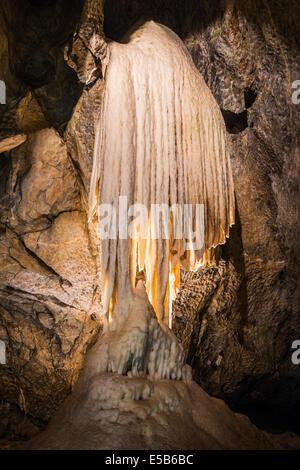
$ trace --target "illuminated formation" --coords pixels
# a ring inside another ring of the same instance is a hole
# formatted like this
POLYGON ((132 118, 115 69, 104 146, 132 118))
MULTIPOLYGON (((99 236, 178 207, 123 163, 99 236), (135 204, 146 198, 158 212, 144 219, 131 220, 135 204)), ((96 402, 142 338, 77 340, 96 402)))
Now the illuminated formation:
POLYGON ((135 239, 125 239, 117 227, 116 239, 101 240, 102 298, 104 311, 109 317, 112 331, 129 318, 136 293, 136 274, 144 271, 146 292, 160 323, 171 326, 171 306, 180 283, 180 264, 193 271, 208 260, 211 248, 224 243, 229 235, 230 226, 234 223, 234 204, 233 185, 223 117, 215 100, 195 66, 183 42, 169 29, 150 20, 129 32, 122 43, 108 42, 109 62, 105 75, 106 90, 97 128, 90 196, 90 219, 99 214, 99 204, 113 204, 119 221, 119 196, 126 196, 128 205, 142 204, 149 210, 149 216, 144 234, 139 233, 139 226, 134 226, 135 239), (179 205, 190 204, 202 204, 204 208, 204 246, 199 249, 187 249, 191 239, 184 234, 178 239, 174 239, 174 226, 179 213, 174 212, 170 219, 170 239, 153 238, 155 230, 151 213, 151 204, 179 205))

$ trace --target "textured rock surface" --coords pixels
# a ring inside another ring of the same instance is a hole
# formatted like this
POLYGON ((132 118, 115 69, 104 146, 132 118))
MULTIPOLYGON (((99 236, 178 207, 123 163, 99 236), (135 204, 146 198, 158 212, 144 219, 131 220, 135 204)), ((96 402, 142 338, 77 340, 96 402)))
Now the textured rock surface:
POLYGON ((1 188, 5 187, 5 197, 2 201, 1 210, 2 226, 0 240, 1 263, 0 280, 0 337, 7 345, 7 365, 1 366, 0 392, 2 399, 10 403, 18 403, 27 414, 45 421, 50 417, 57 404, 66 396, 77 379, 86 348, 98 332, 100 323, 96 316, 91 317, 96 286, 96 262, 91 250, 85 214, 81 211, 79 193, 74 170, 63 141, 54 129, 45 129, 28 137, 27 142, 9 155, 2 156, 1 164, 6 163, 7 172, 1 175, 1 188))
MULTIPOLYGON (((236 408, 249 411, 254 418, 256 413, 265 412, 266 423, 275 428, 280 422, 288 428, 299 426, 295 418, 299 411, 299 368, 291 363, 291 343, 300 336, 299 311, 299 289, 297 292, 297 261, 299 264, 299 238, 297 234, 297 212, 299 208, 298 176, 299 172, 299 148, 297 131, 300 123, 299 108, 291 103, 291 82, 300 76, 299 61, 299 49, 296 45, 297 25, 295 18, 299 16, 299 4, 290 1, 288 8, 284 2, 229 2, 223 4, 209 26, 184 35, 186 42, 197 66, 204 75, 221 108, 229 114, 224 115, 228 130, 232 135, 232 159, 239 223, 232 231, 232 237, 223 253, 232 265, 227 270, 228 283, 221 282, 211 301, 198 310, 198 329, 202 334, 191 340, 191 347, 195 348, 191 359, 197 380, 209 392, 229 400, 236 408), (246 114, 246 127, 243 131, 242 119, 246 114), (236 276, 242 282, 235 282, 236 276)), ((213 5, 204 2, 200 13, 205 22, 215 14, 213 5)), ((193 31, 192 25, 187 24, 185 31, 193 31)))
POLYGON ((41 428, 76 383, 86 350, 97 336, 102 326, 98 315, 101 311, 97 289, 97 266, 94 248, 82 204, 80 180, 64 140, 54 128, 62 132, 82 89, 74 72, 64 61, 64 51, 75 32, 76 23, 80 18, 83 2, 74 2, 71 10, 65 2, 3 2, 0 11, 1 58, 0 78, 6 82, 7 104, 0 107, 0 149, 1 153, 0 168, 1 263, 0 276, 0 339, 5 342, 7 354, 6 365, 1 365, 0 394, 1 398, 0 419, 0 436, 26 438, 41 428), (8 152, 7 143, 15 150, 8 152))

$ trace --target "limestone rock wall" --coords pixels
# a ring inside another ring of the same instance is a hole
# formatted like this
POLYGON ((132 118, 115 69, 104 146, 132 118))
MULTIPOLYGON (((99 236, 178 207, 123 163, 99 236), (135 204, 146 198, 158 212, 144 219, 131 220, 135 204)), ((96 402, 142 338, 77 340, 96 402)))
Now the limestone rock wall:
POLYGON ((223 251, 227 266, 224 280, 215 279, 217 289, 205 304, 201 304, 197 311, 197 321, 190 338, 190 358, 196 380, 210 393, 226 399, 232 406, 247 413, 260 424, 276 429, 276 425, 300 430, 295 416, 299 413, 299 368, 291 363, 291 343, 300 337, 299 308, 299 290, 297 284, 299 257, 298 217, 299 205, 299 141, 300 107, 292 104, 292 82, 300 77, 299 61, 300 51, 297 42, 297 19, 300 13, 298 2, 227 1, 223 2, 201 2, 181 28, 182 34, 198 68, 204 76, 222 110, 227 127, 232 139, 232 160, 237 208, 237 224, 231 232, 231 238, 223 251))
POLYGON ((0 216, 0 339, 6 344, 6 365, 1 365, 0 376, 0 436, 27 437, 38 431, 52 416, 57 407, 70 392, 77 380, 86 351, 94 342, 102 328, 99 316, 101 310, 98 293, 96 252, 92 235, 88 230, 82 195, 82 185, 63 134, 82 90, 75 71, 67 65, 63 54, 71 48, 73 35, 82 11, 82 2, 75 2, 71 10, 65 2, 14 2, 1 2, 0 16, 1 52, 0 78, 7 84, 7 104, 0 107, 0 216), (9 137, 9 148, 1 145, 9 137))

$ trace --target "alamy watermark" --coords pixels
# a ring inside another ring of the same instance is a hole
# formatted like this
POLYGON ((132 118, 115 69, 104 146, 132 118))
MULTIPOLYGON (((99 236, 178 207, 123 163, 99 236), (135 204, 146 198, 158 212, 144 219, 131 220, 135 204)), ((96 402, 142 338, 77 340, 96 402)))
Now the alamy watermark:
POLYGON ((134 239, 165 239, 180 240, 184 239, 187 241, 186 250, 201 250, 204 245, 204 204, 174 204, 170 206, 166 204, 152 204, 149 211, 145 205, 137 203, 128 207, 128 201, 126 196, 120 196, 117 205, 109 204, 100 204, 98 210, 98 233, 101 240, 115 239, 125 240, 129 238, 134 239), (149 227, 152 228, 149 234, 149 227))
POLYGON ((4 342, 5 341, 0 340, 0 364, 4 365, 5 363, 6 365, 6 346, 4 342))
POLYGON ((292 94, 292 103, 296 105, 300 104, 300 80, 297 80, 292 83, 292 89, 296 89, 295 90, 292 94))
POLYGON ((300 340, 295 340, 292 344, 292 349, 295 349, 294 353, 292 355, 291 359, 293 364, 296 365, 300 365, 300 340))
POLYGON ((0 81, 0 104, 6 104, 6 87, 5 83, 1 80, 0 81))

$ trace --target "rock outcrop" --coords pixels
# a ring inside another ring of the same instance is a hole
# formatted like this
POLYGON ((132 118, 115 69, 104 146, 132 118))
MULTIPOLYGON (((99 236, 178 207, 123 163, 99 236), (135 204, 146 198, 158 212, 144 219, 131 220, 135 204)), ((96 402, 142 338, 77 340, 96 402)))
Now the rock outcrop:
POLYGON ((246 412, 261 425, 274 429, 300 429, 296 417, 299 413, 299 367, 291 362, 292 342, 300 337, 298 271, 299 259, 298 214, 299 208, 299 143, 300 107, 292 103, 292 82, 300 77, 299 60, 299 48, 296 43, 299 6, 298 2, 290 2, 287 8, 286 2, 246 1, 225 1, 216 9, 215 2, 200 2, 192 18, 180 27, 195 63, 204 76, 221 108, 232 140, 232 161, 237 207, 237 224, 232 230, 230 239, 222 254, 227 263, 225 278, 219 282, 216 275, 217 288, 206 305, 201 305, 197 313, 198 321, 189 340, 193 355, 190 359, 195 379, 210 393, 226 399, 234 408, 246 412))

